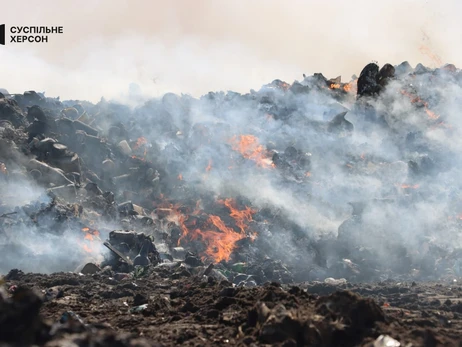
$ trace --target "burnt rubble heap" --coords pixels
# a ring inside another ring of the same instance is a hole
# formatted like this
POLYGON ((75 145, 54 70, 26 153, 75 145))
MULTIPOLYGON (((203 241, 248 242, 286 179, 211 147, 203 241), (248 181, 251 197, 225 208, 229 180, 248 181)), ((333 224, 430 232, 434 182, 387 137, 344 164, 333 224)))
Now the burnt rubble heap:
MULTIPOLYGON (((378 305, 351 294, 332 294, 328 305, 308 303, 311 296, 298 287, 288 294, 278 286, 259 287, 269 282, 288 284, 315 281, 323 291, 337 285, 348 290, 347 283, 365 281, 456 281, 462 277, 462 214, 460 172, 462 165, 459 142, 462 125, 457 113, 461 105, 462 71, 452 65, 431 69, 419 64, 414 69, 406 62, 397 66, 369 64, 348 83, 315 74, 290 84, 277 80, 251 93, 210 93, 198 99, 185 95, 168 94, 133 107, 102 99, 98 104, 74 100, 62 101, 31 91, 14 95, 3 89, 0 97, 0 266, 13 295, 27 297, 30 302, 23 303, 0 292, 0 323, 20 321, 23 314, 33 320, 43 300, 52 302, 64 295, 60 286, 90 285, 85 278, 101 285, 87 294, 116 299, 126 296, 109 292, 109 285, 130 296, 139 282, 142 289, 158 281, 162 293, 154 299, 135 294, 132 313, 156 316, 155 310, 171 312, 174 300, 187 294, 178 286, 175 298, 162 296, 166 288, 177 283, 210 291, 218 285, 220 304, 207 313, 207 318, 224 320, 223 310, 239 301, 241 306, 251 289, 260 296, 281 296, 281 308, 261 303, 252 308, 235 334, 244 344, 292 341, 296 344, 335 345, 363 332, 371 344, 378 335, 361 321, 348 322, 349 328, 340 327, 343 318, 357 315, 344 307, 350 302, 374 322, 390 323, 378 305), (319 316, 325 315, 333 301, 337 307, 331 321, 300 320, 301 310, 294 311, 293 300, 307 303, 306 309, 319 316), (34 280, 47 290, 44 299, 21 285, 34 280), (23 273, 75 272, 47 278, 23 273), (12 319, 8 310, 17 311, 12 319)), ((73 312, 61 316, 60 327, 48 326, 38 318, 23 343, 44 344, 52 338, 53 329, 65 329, 84 338, 88 325, 73 312)), ((188 300, 181 309, 184 314, 200 312, 199 304, 188 300)), ((108 346, 114 338, 101 331, 95 341, 108 346)), ((238 314, 227 318, 230 325, 242 323, 238 314)), ((122 346, 134 342, 120 335, 116 339, 122 346)), ((14 337, 0 334, 0 341, 14 341, 14 337)), ((189 340, 182 334, 173 344, 189 340)), ((421 339, 437 338, 430 334, 421 339)))

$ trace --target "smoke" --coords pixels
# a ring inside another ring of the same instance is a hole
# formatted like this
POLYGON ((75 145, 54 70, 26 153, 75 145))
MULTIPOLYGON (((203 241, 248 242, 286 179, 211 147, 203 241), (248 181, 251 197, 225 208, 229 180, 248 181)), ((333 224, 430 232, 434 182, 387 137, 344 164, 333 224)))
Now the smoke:
MULTIPOLYGON (((101 260, 101 255, 104 250, 101 244, 97 242, 86 242, 83 237, 81 226, 77 223, 62 224, 57 220, 56 211, 47 212, 42 215, 37 213, 42 209, 48 208, 52 200, 44 188, 39 186, 18 168, 11 170, 14 165, 9 166, 11 171, 7 182, 2 181, 0 185, 0 215, 5 214, 2 218, 2 231, 0 235, 0 251, 2 255, 2 261, 0 265, 0 273, 6 273, 14 267, 28 272, 47 273, 62 271, 73 271, 80 265, 85 264, 85 260, 101 260)), ((19 153, 15 153, 17 163, 24 163, 28 160, 19 153)))
POLYGON ((415 65, 418 61, 428 65, 461 60, 462 55, 457 40, 461 33, 457 16, 462 5, 454 0, 424 2, 415 0, 374 3, 365 0, 337 1, 245 1, 179 0, 167 3, 163 1, 94 1, 86 6, 76 6, 71 0, 59 1, 44 0, 39 3, 17 1, 2 7, 6 26, 63 26, 64 34, 50 36, 47 44, 9 44, 2 49, 0 71, 12 94, 33 89, 66 99, 85 99, 96 102, 101 96, 118 99, 127 98, 129 83, 137 83, 146 96, 162 95, 166 92, 187 93, 198 96, 212 90, 232 90, 244 92, 277 78, 291 82, 305 73, 321 72, 330 77, 341 75, 347 80, 361 69, 365 62, 376 60, 397 64, 406 59, 415 65))

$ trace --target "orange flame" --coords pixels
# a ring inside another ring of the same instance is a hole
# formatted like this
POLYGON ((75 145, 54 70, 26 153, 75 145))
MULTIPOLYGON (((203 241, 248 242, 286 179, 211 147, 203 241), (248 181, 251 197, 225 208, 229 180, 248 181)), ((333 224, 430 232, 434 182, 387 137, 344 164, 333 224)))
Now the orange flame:
POLYGON ((6 175, 8 172, 5 164, 0 162, 0 172, 6 175))
POLYGON ((132 155, 131 158, 136 159, 138 159, 142 161, 145 161, 145 158, 140 157, 135 155, 132 155))
POLYGON ((251 135, 240 135, 238 139, 235 135, 230 141, 233 150, 240 152, 244 158, 252 160, 256 162, 258 166, 265 168, 272 168, 271 158, 269 153, 263 146, 259 144, 258 140, 255 136, 251 135))
POLYGON ((181 173, 180 173, 177 178, 179 179, 177 180, 181 180, 179 181, 183 180, 183 177, 181 173))
POLYGON ((217 228, 221 233, 210 231, 202 235, 208 245, 207 250, 204 252, 211 257, 217 262, 219 262, 223 260, 228 261, 232 252, 236 247, 235 243, 244 237, 244 235, 236 233, 233 229, 226 226, 219 216, 210 215, 208 222, 217 228))
POLYGON ((355 86, 357 82, 357 80, 356 80, 349 83, 342 84, 340 83, 331 83, 329 86, 330 89, 344 89, 342 90, 349 93, 355 91, 355 86))
POLYGON ((240 232, 244 234, 248 223, 252 221, 252 217, 257 211, 252 209, 247 206, 241 211, 236 208, 236 203, 234 199, 229 198, 224 200, 219 200, 218 202, 225 205, 230 211, 230 215, 235 221, 237 227, 242 231, 240 232))
POLYGON ((418 189, 419 187, 419 185, 418 184, 412 185, 402 184, 401 187, 403 189, 418 189))
POLYGON ((147 144, 147 140, 143 137, 139 137, 141 138, 138 138, 136 143, 133 147, 134 151, 135 150, 141 147, 142 146, 147 144))
POLYGON ((413 95, 406 91, 402 90, 401 89, 401 94, 405 95, 406 96, 410 99, 411 103, 422 103, 425 109, 425 111, 430 119, 437 120, 440 116, 436 114, 428 108, 428 103, 424 101, 417 96, 413 95))
POLYGON ((427 108, 425 110, 427 114, 430 119, 434 119, 435 120, 439 118, 439 116, 437 115, 432 111, 427 108))
MULTIPOLYGON (((192 240, 200 239, 207 247, 202 256, 211 258, 216 262, 225 261, 229 261, 231 255, 236 246, 236 242, 248 236, 247 227, 256 211, 246 206, 244 210, 239 210, 236 206, 235 200, 231 199, 218 200, 218 203, 225 205, 230 211, 230 216, 234 219, 236 227, 241 231, 237 232, 231 227, 226 225, 224 221, 219 216, 213 215, 209 215, 206 222, 202 227, 202 230, 196 227, 194 223, 190 223, 188 228, 188 217, 179 210, 179 206, 171 206, 173 214, 177 221, 182 231, 182 235, 179 240, 179 245, 186 237, 192 240)), ((200 212, 200 199, 196 204, 196 208, 192 215, 198 215, 200 212)), ((254 234, 250 234, 249 237, 253 239, 257 236, 254 234)))
POLYGON ((281 81, 279 82, 275 85, 285 91, 289 90, 290 88, 290 84, 289 84, 285 82, 281 81))
MULTIPOLYGON (((85 227, 81 229, 84 234, 85 232, 84 241, 88 241, 92 242, 99 238, 99 232, 98 230, 94 230, 87 227, 85 227)), ((88 253, 92 253, 92 250, 87 243, 83 242, 82 245, 83 249, 88 253)))
POLYGON ((146 146, 148 142, 147 142, 146 138, 142 137, 141 137, 139 138, 138 138, 135 145, 133 145, 133 150, 135 151, 143 147, 144 147, 143 154, 143 158, 140 157, 135 155, 132 155, 132 158, 136 158, 142 160, 142 161, 146 161, 147 152, 147 148, 146 146))
POLYGON ((206 168, 206 172, 207 172, 211 171, 212 167, 212 160, 210 159, 208 163, 208 166, 206 168))

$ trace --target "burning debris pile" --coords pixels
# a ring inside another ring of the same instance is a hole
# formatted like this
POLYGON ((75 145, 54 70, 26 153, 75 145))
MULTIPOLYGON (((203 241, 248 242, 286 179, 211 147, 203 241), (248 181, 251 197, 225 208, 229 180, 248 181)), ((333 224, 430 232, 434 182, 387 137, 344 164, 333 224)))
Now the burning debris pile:
POLYGON ((0 206, 0 248, 6 256, 1 270, 5 272, 12 268, 44 272, 78 269, 81 263, 92 262, 97 271, 131 274, 138 265, 162 266, 179 260, 193 267, 214 264, 217 275, 242 285, 262 284, 267 281, 292 282, 344 277, 348 280, 381 280, 391 277, 430 279, 462 276, 460 224, 462 209, 460 202, 459 120, 457 116, 462 73, 452 65, 433 70, 420 65, 413 69, 406 63, 396 66, 370 63, 349 83, 315 74, 290 84, 277 80, 249 94, 210 93, 198 99, 185 95, 167 94, 160 99, 152 99, 135 108, 104 100, 95 105, 87 102, 62 101, 32 91, 14 95, 2 94, 0 101, 0 175, 2 195, 0 206))
MULTIPOLYGON (((0 96, 0 272, 5 273, 13 299, 1 292, 0 308, 7 311, 27 297, 36 313, 41 301, 17 286, 31 281, 21 271, 47 273, 71 270, 79 275, 53 275, 48 279, 36 279, 50 301, 61 298, 63 285, 78 286, 82 274, 105 286, 89 290, 84 298, 116 299, 132 295, 139 281, 147 281, 142 288, 157 279, 160 291, 171 287, 208 288, 217 305, 206 312, 208 318, 221 317, 239 325, 239 339, 250 345, 255 338, 264 343, 291 341, 297 344, 337 345, 344 333, 351 337, 355 330, 373 341, 376 336, 362 322, 350 321, 348 330, 340 322, 351 320, 350 303, 379 324, 389 323, 378 305, 350 294, 321 299, 315 306, 300 288, 273 294, 280 289, 259 287, 267 282, 296 283, 314 280, 315 291, 347 286, 346 282, 397 280, 456 280, 462 276, 462 214, 460 173, 462 166, 459 142, 462 125, 457 113, 461 106, 462 72, 450 64, 434 70, 418 64, 414 69, 406 62, 397 66, 369 64, 347 83, 315 74, 290 84, 277 80, 245 95, 231 92, 210 93, 198 99, 185 95, 168 94, 133 108, 103 99, 96 105, 80 101, 62 101, 32 91, 13 95, 4 90, 0 96), (288 307, 258 304, 228 317, 227 307, 246 307, 246 296, 260 295, 263 303, 282 295, 288 307), (304 303, 311 314, 332 316, 332 320, 305 320, 299 311, 290 310, 293 300, 304 303), (282 328, 290 320, 293 334, 282 328), (234 298, 242 288, 242 299, 234 298)), ((141 312, 147 316, 172 309, 176 304, 184 315, 201 312, 195 303, 137 296, 132 313, 141 312)), ((68 312, 59 324, 78 324, 64 329, 82 329, 83 320, 68 312)), ((50 334, 56 327, 43 327, 43 321, 33 326, 50 334)), ((182 298, 189 294, 172 291, 169 299, 182 298)), ((373 344, 379 346, 392 338, 384 335, 373 344)), ((38 330, 29 339, 37 342, 38 330)), ((0 314, 0 322, 9 320, 0 314)))

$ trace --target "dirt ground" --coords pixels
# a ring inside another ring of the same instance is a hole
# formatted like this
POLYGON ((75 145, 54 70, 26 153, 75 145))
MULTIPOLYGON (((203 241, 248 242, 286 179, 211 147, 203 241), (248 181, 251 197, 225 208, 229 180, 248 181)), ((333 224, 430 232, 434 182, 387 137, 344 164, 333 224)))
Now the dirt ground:
POLYGON ((344 284, 337 286, 316 282, 288 286, 271 283, 257 287, 235 287, 229 282, 194 274, 187 268, 180 266, 176 268, 157 267, 142 278, 133 278, 101 273, 90 275, 71 273, 59 273, 50 275, 30 274, 12 271, 4 279, 0 305, 0 345, 81 346, 262 346, 266 345, 283 346, 396 346, 392 344, 373 342, 381 335, 387 335, 399 341, 402 346, 462 346, 462 284, 456 281, 444 283, 406 283, 386 282, 367 284, 344 284))

